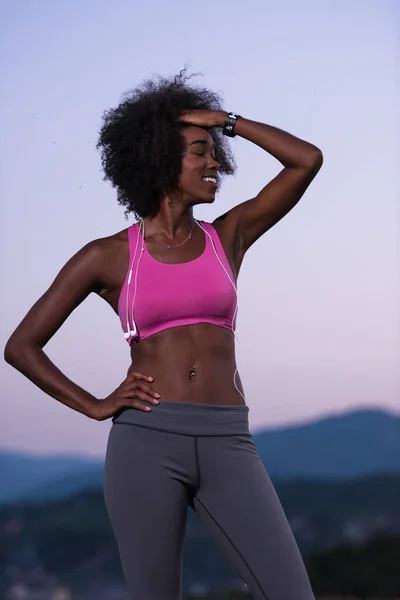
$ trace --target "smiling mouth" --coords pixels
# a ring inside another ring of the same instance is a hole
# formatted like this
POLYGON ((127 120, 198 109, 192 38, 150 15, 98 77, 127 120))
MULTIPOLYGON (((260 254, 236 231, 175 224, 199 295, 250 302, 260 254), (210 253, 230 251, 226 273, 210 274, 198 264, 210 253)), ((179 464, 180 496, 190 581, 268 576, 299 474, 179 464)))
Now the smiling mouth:
POLYGON ((202 180, 211 183, 215 185, 217 185, 217 178, 215 177, 203 177, 202 180))

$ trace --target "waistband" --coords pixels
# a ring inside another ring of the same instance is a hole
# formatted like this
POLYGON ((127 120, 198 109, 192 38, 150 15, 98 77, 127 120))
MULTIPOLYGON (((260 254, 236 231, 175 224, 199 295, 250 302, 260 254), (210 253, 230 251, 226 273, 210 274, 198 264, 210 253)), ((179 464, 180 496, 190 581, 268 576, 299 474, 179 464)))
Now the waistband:
POLYGON ((114 425, 122 424, 139 426, 176 434, 194 436, 217 436, 250 435, 248 417, 249 407, 245 405, 221 405, 175 401, 161 401, 159 405, 153 406, 151 411, 147 412, 131 408, 125 409, 112 419, 114 425))

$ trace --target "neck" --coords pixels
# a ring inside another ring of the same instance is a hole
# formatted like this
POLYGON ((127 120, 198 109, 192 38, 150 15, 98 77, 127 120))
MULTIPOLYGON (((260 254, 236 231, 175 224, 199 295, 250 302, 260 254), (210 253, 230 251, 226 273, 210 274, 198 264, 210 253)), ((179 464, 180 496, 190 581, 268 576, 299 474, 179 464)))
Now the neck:
POLYGON ((193 226, 194 220, 192 207, 188 208, 177 205, 172 205, 167 202, 162 202, 158 213, 154 218, 148 217, 144 218, 144 222, 145 238, 153 236, 159 237, 161 236, 170 240, 188 235, 193 226))

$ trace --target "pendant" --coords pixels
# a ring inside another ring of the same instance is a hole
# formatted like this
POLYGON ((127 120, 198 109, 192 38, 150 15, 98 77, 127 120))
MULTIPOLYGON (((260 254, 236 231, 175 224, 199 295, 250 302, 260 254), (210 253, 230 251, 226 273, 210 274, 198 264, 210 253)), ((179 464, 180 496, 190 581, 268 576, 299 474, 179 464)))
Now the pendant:
POLYGON ((170 249, 172 247, 169 245, 167 245, 167 248, 170 249))

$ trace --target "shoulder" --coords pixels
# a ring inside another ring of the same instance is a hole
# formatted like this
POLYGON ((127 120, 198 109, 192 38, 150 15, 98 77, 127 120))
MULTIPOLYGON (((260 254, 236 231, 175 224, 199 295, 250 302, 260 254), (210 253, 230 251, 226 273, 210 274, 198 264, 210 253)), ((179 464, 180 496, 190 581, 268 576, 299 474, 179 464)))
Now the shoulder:
POLYGON ((82 248, 80 252, 94 260, 101 260, 111 256, 127 247, 129 239, 128 232, 128 228, 108 236, 95 239, 89 242, 82 248))
POLYGON ((89 271, 95 272, 99 274, 104 272, 109 267, 121 256, 129 252, 128 228, 111 235, 93 240, 87 243, 68 261, 67 265, 83 268, 89 271))
POLYGON ((225 238, 229 231, 229 227, 227 227, 223 220, 222 221, 220 216, 212 222, 202 220, 198 220, 199 224, 205 228, 208 232, 212 234, 217 233, 219 238, 225 238))

